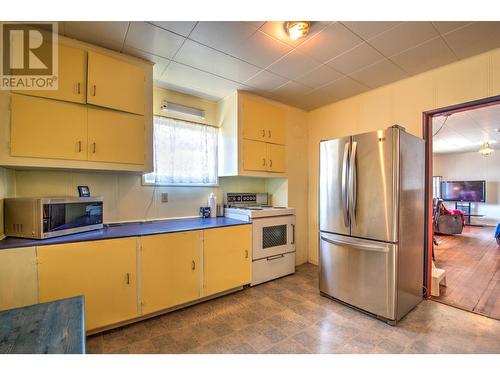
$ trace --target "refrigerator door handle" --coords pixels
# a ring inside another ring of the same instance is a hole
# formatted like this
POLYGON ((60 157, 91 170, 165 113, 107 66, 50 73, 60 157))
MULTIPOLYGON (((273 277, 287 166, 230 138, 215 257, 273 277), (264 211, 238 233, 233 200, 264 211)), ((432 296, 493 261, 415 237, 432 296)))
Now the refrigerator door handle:
POLYGON ((384 245, 380 245, 363 243, 358 240, 348 239, 331 238, 324 236, 326 235, 321 235, 321 239, 334 245, 347 246, 354 248, 358 248, 358 249, 378 252, 387 253, 389 252, 389 247, 384 245))
POLYGON ((349 201, 348 203, 351 223, 355 224, 357 203, 357 168, 356 164, 357 150, 357 142, 353 141, 352 146, 351 154, 349 162, 349 201))
POLYGON ((347 190, 348 178, 348 172, 349 152, 350 144, 351 143, 347 142, 344 147, 344 151, 342 169, 341 191, 342 197, 341 202, 342 200, 342 206, 345 226, 348 227, 349 225, 349 217, 348 194, 347 190))

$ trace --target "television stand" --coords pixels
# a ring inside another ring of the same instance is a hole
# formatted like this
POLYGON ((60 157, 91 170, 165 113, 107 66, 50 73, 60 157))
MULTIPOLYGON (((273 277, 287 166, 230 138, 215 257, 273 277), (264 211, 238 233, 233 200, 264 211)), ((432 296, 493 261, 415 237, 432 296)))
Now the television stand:
POLYGON ((469 226, 476 226, 480 227, 484 225, 471 224, 471 217, 483 217, 486 215, 472 214, 471 213, 471 202, 455 202, 455 209, 461 211, 465 217, 465 224, 469 226))

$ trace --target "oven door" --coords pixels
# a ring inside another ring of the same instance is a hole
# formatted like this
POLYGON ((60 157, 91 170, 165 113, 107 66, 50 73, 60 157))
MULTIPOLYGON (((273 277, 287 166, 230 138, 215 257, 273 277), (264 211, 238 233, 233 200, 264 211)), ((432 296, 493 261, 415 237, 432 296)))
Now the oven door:
POLYGON ((286 216, 279 216, 264 218, 255 218, 252 220, 253 226, 253 260, 263 259, 272 256, 296 251, 295 250, 295 215, 288 215, 286 216))

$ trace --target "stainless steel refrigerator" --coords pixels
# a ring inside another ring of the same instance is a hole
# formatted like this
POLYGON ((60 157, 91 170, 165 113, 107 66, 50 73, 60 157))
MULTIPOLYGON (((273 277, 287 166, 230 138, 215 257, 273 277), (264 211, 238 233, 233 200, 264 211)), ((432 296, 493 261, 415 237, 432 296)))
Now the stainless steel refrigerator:
POLYGON ((424 220, 424 170, 425 166, 424 141, 406 132, 403 127, 393 126, 383 130, 320 142, 319 235, 320 290, 323 294, 369 313, 391 324, 395 324, 423 299, 424 220))

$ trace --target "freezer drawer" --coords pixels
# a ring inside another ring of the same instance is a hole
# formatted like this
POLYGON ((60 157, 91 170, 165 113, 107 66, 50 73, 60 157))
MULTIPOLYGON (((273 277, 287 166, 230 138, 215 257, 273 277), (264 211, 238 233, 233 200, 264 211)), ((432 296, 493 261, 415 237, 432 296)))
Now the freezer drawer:
POLYGON ((251 286, 255 285, 280 277, 291 274, 295 272, 295 251, 290 253, 282 254, 269 257, 254 261, 252 264, 252 281, 251 286))
POLYGON ((396 245, 377 241, 363 240, 345 236, 320 233, 320 291, 332 297, 376 315, 391 320, 396 320, 395 312, 396 308, 395 302, 396 278, 396 245))

